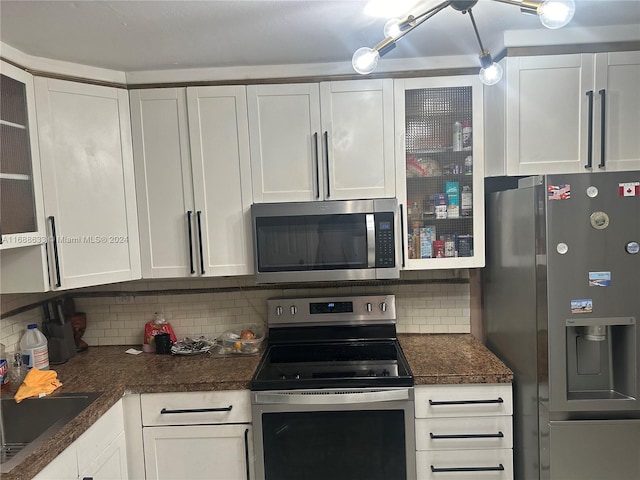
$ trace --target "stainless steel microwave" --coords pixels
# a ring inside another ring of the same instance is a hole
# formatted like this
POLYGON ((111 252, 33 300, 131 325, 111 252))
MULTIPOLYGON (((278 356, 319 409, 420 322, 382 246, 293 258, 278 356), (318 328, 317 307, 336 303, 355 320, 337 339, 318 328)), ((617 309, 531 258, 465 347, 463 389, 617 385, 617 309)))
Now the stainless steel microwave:
POLYGON ((251 209, 253 230, 255 277, 256 283, 277 283, 327 281, 391 279, 399 277, 398 247, 399 243, 398 208, 397 199, 387 199, 286 203, 272 203, 254 204, 251 209))

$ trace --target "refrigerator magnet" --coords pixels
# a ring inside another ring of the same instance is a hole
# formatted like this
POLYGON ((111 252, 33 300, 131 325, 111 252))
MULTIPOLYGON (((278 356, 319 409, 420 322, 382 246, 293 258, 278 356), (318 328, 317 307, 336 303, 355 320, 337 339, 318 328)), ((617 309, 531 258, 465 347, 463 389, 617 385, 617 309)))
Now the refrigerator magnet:
POLYGON ((589 186, 586 191, 586 193, 589 198, 596 198, 599 192, 598 188, 595 186, 589 186))
POLYGON ((563 184, 559 185, 550 185, 547 187, 548 191, 547 190, 548 197, 547 195, 548 200, 566 200, 570 198, 571 189, 570 184, 563 184))
POLYGON ((597 230, 603 230, 607 228, 610 220, 608 214, 604 212, 599 211, 593 212, 590 216, 590 222, 592 227, 597 230))
POLYGON ((634 255, 639 253, 640 251, 640 243, 636 241, 630 241, 626 243, 625 247, 625 251, 629 254, 630 254, 634 255))
POLYGON ((611 272, 603 271, 605 272, 589 272, 589 285, 590 287, 594 286, 599 287, 606 287, 611 285, 611 272))
POLYGON ((593 313, 592 299, 576 299, 571 301, 571 314, 593 313))
POLYGON ((640 182, 627 182, 625 183, 619 183, 619 196, 624 197, 631 197, 640 196, 640 182))

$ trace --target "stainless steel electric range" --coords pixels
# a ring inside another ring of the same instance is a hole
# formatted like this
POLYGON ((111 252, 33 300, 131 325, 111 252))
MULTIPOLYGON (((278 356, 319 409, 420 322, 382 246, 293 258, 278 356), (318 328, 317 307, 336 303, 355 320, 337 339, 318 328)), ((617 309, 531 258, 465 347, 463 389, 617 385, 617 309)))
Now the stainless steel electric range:
POLYGON ((396 335, 396 311, 394 295, 377 295, 327 298, 288 298, 268 300, 268 345, 251 382, 256 476, 258 480, 320 479, 345 480, 402 480, 415 478, 415 447, 413 409, 413 377, 396 335))

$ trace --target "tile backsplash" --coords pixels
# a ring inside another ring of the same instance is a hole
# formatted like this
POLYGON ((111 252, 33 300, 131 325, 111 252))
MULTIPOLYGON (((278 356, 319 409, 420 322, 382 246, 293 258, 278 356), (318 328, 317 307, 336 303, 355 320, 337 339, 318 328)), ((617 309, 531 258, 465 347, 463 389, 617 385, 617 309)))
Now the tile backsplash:
MULTIPOLYGON (((87 316, 87 328, 83 340, 90 345, 141 345, 145 323, 153 319, 155 312, 160 312, 171 324, 178 338, 194 335, 214 337, 231 328, 246 324, 267 322, 266 299, 278 297, 322 296, 390 293, 396 296, 398 332, 423 333, 470 333, 470 297, 468 270, 441 271, 403 272, 399 281, 381 285, 360 284, 309 288, 302 285, 298 288, 256 287, 251 276, 229 278, 137 281, 76 290, 64 293, 73 298, 77 312, 85 312, 87 316)), ((47 297, 41 296, 12 296, 2 295, 4 316, 0 323, 0 340, 10 352, 15 350, 28 323, 41 323, 43 310, 39 307, 8 316, 7 300, 15 307, 26 303, 30 297, 32 304, 47 297)))

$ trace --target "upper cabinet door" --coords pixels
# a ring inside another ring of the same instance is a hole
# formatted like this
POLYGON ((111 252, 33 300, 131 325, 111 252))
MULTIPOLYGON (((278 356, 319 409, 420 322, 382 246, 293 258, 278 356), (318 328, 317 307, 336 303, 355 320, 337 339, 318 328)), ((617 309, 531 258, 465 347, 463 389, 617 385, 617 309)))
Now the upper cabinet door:
POLYGON ((599 111, 594 119, 594 149, 598 162, 594 170, 620 171, 640 170, 640 51, 600 53, 595 55, 596 75, 594 92, 599 103, 599 111))
POLYGON ((331 200, 395 197, 393 96, 393 79, 325 82, 320 84, 324 172, 324 198, 331 200))
POLYGON ((31 246, 45 243, 45 228, 42 197, 39 148, 38 149, 33 79, 30 74, 11 65, 3 62, 1 68, 0 95, 0 109, 1 146, 0 159, 0 249, 31 246))
POLYGON ((250 208, 252 199, 251 190, 251 166, 250 162, 246 91, 243 85, 187 88, 189 127, 195 199, 195 232, 198 248, 198 273, 205 276, 242 275, 253 273, 253 263, 251 249, 251 235, 250 208))
POLYGON ((484 137, 482 87, 478 76, 457 76, 401 79, 395 81, 395 108, 397 189, 402 221, 402 268, 408 270, 482 267, 485 263, 484 230, 484 137))
POLYGON ((135 90, 130 92, 136 187, 140 234, 142 273, 143 278, 185 277, 195 274, 196 258, 194 237, 195 227, 195 216, 192 184, 187 113, 186 90, 182 88, 159 88, 161 89, 135 90))
POLYGON ((589 154, 589 131, 590 105, 595 99, 593 89, 593 54, 576 54, 517 58, 507 58, 506 154, 508 175, 550 174, 586 171, 585 167, 589 154))
POLYGON ((321 181, 323 174, 320 153, 321 134, 319 90, 318 84, 283 84, 281 85, 251 85, 247 87, 247 95, 251 152, 251 171, 253 187, 253 198, 256 203, 269 202, 307 201, 321 199, 322 191, 321 181))
POLYGON ((51 239, 49 247, 51 280, 54 288, 65 289, 130 280, 140 278, 140 263, 128 95, 125 90, 44 78, 35 78, 36 104, 41 156, 45 207, 51 239))
POLYGON ((395 197, 393 93, 393 81, 388 79, 329 82, 318 84, 256 85, 247 87, 251 149, 253 195, 255 203, 272 202, 362 199, 395 197))

